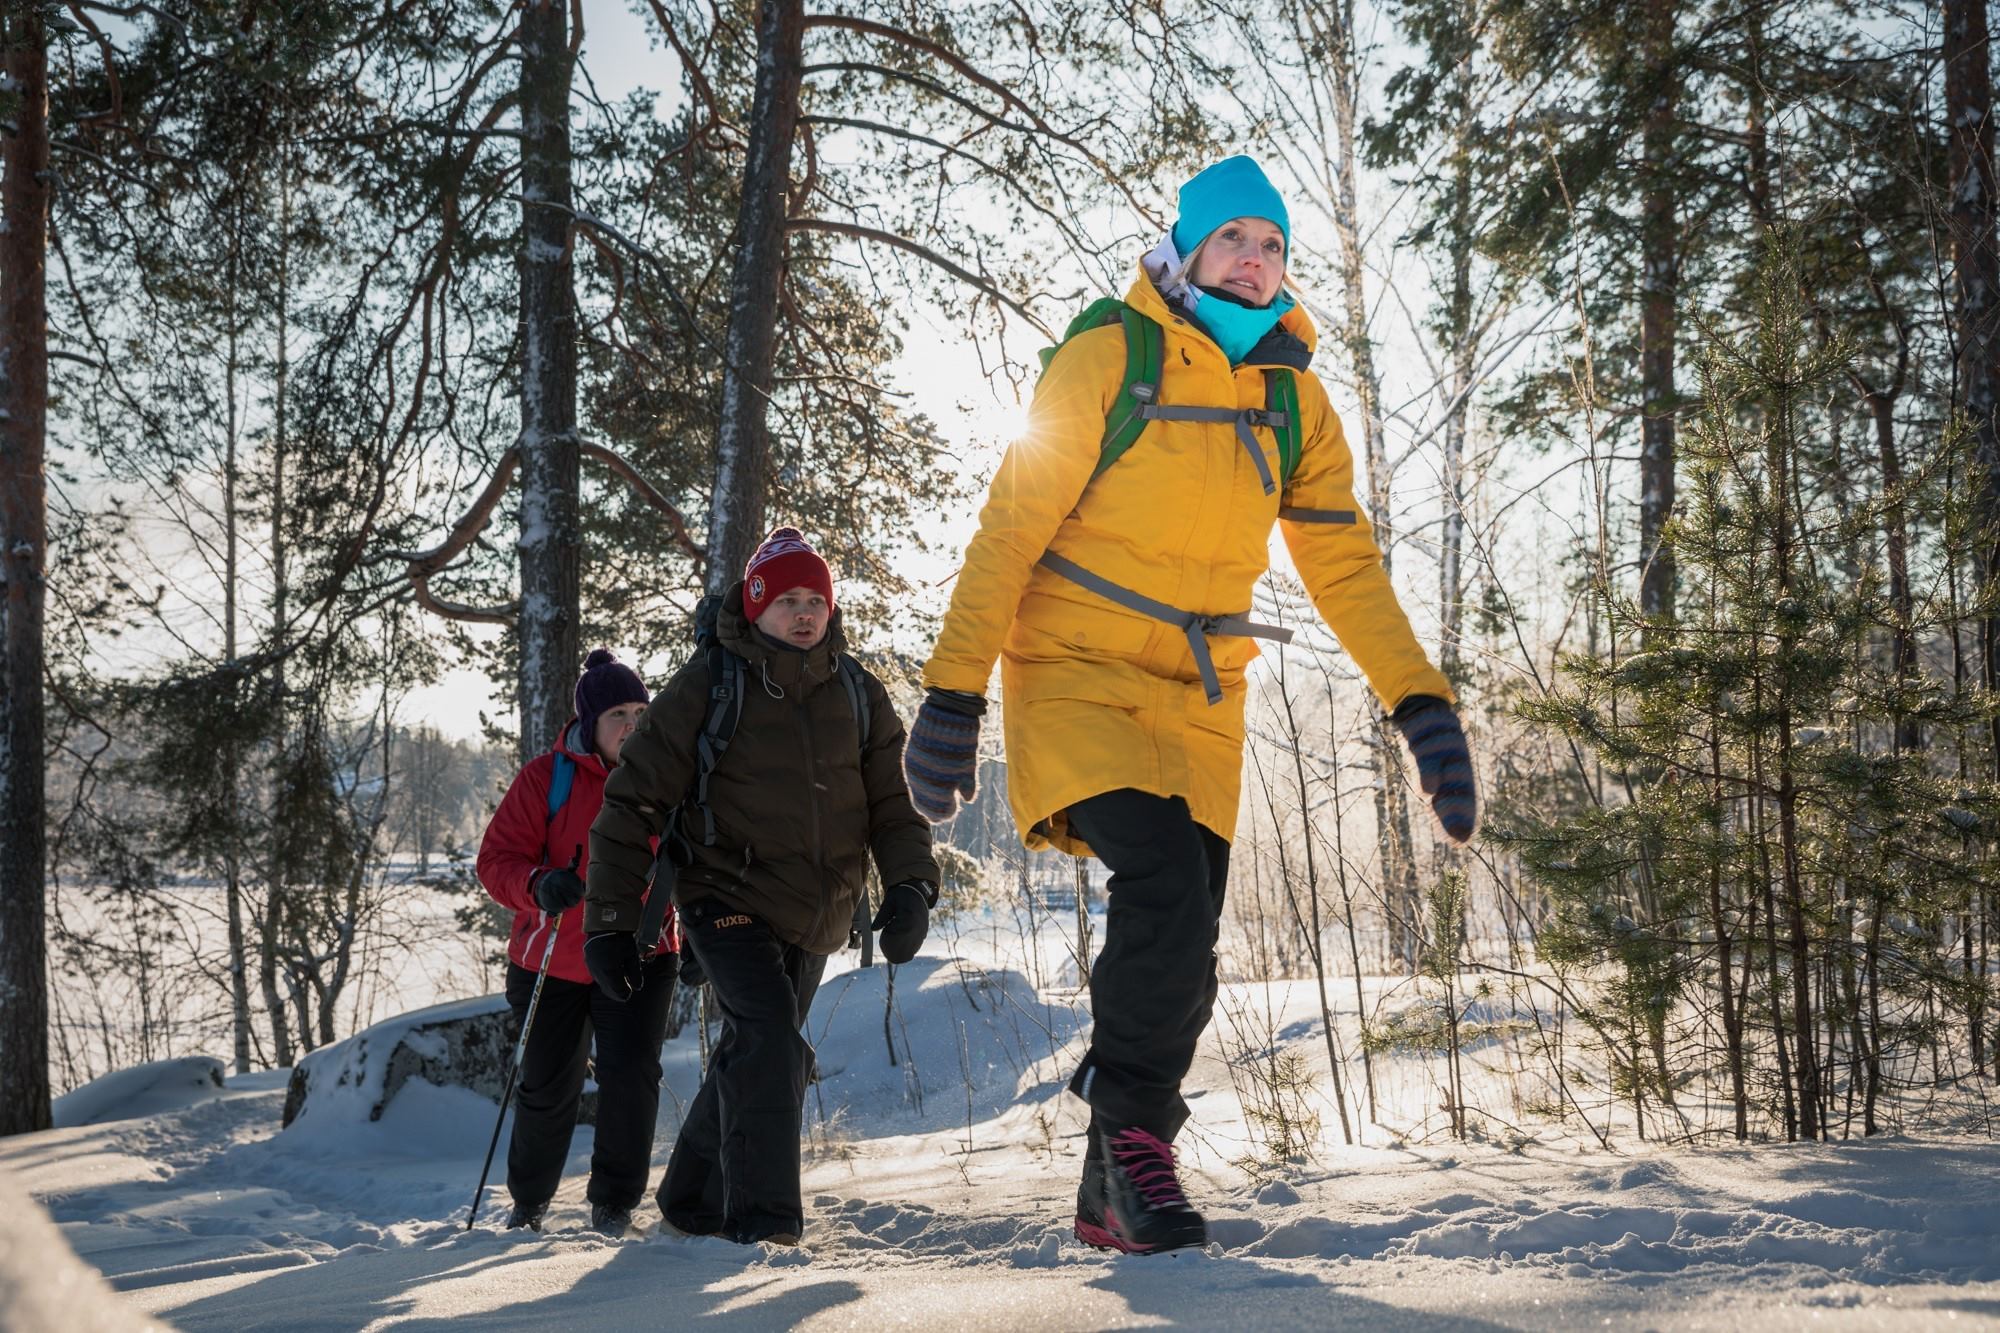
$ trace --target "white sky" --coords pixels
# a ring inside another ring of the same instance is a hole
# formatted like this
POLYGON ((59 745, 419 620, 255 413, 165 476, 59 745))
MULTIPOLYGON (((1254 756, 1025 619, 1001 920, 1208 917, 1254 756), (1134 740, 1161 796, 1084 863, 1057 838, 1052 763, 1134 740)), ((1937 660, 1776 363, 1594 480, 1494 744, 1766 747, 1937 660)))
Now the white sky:
MULTIPOLYGON (((892 385, 910 394, 916 408, 934 419, 983 484, 996 466, 1003 447, 1025 421, 1025 404, 997 401, 983 377, 976 357, 953 318, 930 310, 914 309, 903 355, 888 370, 892 385)), ((660 91, 663 115, 679 101, 677 61, 658 43, 654 20, 636 13, 622 0, 584 0, 585 37, 581 56, 601 97, 613 102, 640 86, 660 91)), ((494 710, 492 683, 478 670, 460 669, 409 696, 402 713, 411 726, 425 721, 454 738, 478 735, 480 710, 494 710)), ((938 515, 927 533, 953 552, 962 551, 976 520, 976 502, 938 515)), ((903 572, 924 585, 943 585, 957 565, 918 558, 903 572)), ((664 674, 664 662, 644 662, 632 645, 613 645, 624 659, 637 662, 649 681, 664 674)), ((949 586, 936 589, 936 610, 942 610, 949 586)))
MULTIPOLYGON (((916 303, 906 309, 905 351, 889 369, 888 379, 939 426, 980 492, 1025 417, 1025 404, 1012 401, 1004 384, 989 383, 955 313, 916 303)), ((1380 183, 1364 176, 1361 204, 1364 215, 1376 223, 1371 256, 1394 273, 1409 311, 1385 295, 1384 273, 1370 273, 1368 297, 1378 309, 1376 330, 1389 410, 1408 402, 1410 420, 1391 423, 1391 450, 1436 408, 1407 314, 1421 311, 1429 298, 1429 283, 1409 255, 1395 252, 1397 202, 1380 183)), ((641 86, 659 92, 662 115, 669 114, 679 99, 679 64, 656 40, 654 19, 624 0, 584 0, 583 63, 601 97, 615 102, 641 86)), ((493 682, 476 670, 458 669, 407 697, 398 713, 405 725, 428 723, 454 738, 478 736, 481 712, 511 718, 512 682, 493 682)), ((936 516, 924 535, 948 555, 943 559, 905 554, 902 573, 929 590, 930 611, 942 611, 959 556, 974 527, 978 498, 936 516)), ((1398 555, 1397 578, 1421 639, 1436 642, 1436 573, 1420 535, 1398 555)), ((1436 517, 1438 498, 1436 449, 1415 450, 1398 471, 1397 501, 1405 527, 1436 517)), ((1322 255, 1334 253, 1333 239, 1316 211, 1294 203, 1295 239, 1322 255)), ((111 670, 130 669, 160 645, 137 635, 98 648, 111 670)), ((1341 381, 1345 371, 1329 346, 1316 365, 1342 415, 1352 419, 1352 394, 1341 381)), ((188 633, 204 639, 213 628, 213 609, 194 602, 186 610, 188 633)), ((653 680, 663 676, 666 662, 644 660, 630 645, 612 645, 653 680)), ((1169 213, 1178 180, 1139 186, 1169 213)), ((1319 309, 1339 309, 1340 292, 1332 287, 1310 292, 1319 309)), ((1017 354, 1041 341, 1038 334, 1016 326, 1011 335, 1017 354)), ((438 537, 463 508, 456 502, 432 516, 438 537)), ((168 565, 189 557, 162 544, 147 553, 168 565)), ((1059 324, 1068 312, 1043 310, 1044 320, 1059 324)), ((498 634, 494 627, 472 626, 474 633, 498 634)), ((1533 546, 1539 539, 1531 528, 1524 540, 1533 546)), ((418 613, 418 624, 442 627, 418 613)), ((1129 232, 1123 218, 1107 222, 1129 232)))

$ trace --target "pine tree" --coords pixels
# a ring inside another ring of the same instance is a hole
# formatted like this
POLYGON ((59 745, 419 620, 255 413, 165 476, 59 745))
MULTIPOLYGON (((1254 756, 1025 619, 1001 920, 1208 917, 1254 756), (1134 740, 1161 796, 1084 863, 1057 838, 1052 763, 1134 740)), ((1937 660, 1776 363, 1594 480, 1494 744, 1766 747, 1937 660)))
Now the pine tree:
MULTIPOLYGON (((1813 338, 1796 236, 1772 232, 1753 280, 1753 325, 1733 332, 1719 315, 1699 316, 1701 403, 1685 439, 1685 507, 1664 534, 1683 579, 1678 617, 1667 623, 1606 586, 1596 590, 1614 632, 1628 642, 1647 635, 1646 650, 1622 660, 1570 659, 1563 689, 1522 711, 1601 757, 1625 798, 1559 818, 1516 817, 1500 827, 1555 905, 1542 956, 1559 967, 1591 969, 1604 983, 1587 1012, 1643 1125, 1648 1100, 1686 1121, 1677 1096, 1690 1080, 1707 1092, 1716 1080, 1692 1033, 1713 1016, 1724 1039, 1723 1070, 1737 1138, 1775 1126, 1788 1138, 1825 1138, 1860 1095, 1864 1129, 1873 1131, 1886 1070, 1913 1066, 1931 1006, 1942 1003, 1951 1023, 1979 1023, 1985 985, 1948 972, 1942 931, 1890 951, 1884 933, 1960 911, 1982 876, 1992 876, 2000 790, 1940 773, 1893 742, 1899 717, 1960 728, 1992 715, 1992 699, 1914 684, 1868 651, 1871 632, 1897 618, 1893 597, 1871 568, 1856 576, 1844 558, 1856 533, 1877 530, 1883 505, 1900 504, 1941 532, 1954 527, 1939 468, 1844 515, 1808 500, 1796 472, 1828 425, 1823 403, 1853 363, 1848 343, 1813 338)), ((1935 634, 1974 610, 1928 600, 1918 610, 1921 632, 1935 634)), ((1936 460, 1964 452, 1957 435, 1936 460)), ((1932 559, 1961 559, 1947 544, 1932 559)))

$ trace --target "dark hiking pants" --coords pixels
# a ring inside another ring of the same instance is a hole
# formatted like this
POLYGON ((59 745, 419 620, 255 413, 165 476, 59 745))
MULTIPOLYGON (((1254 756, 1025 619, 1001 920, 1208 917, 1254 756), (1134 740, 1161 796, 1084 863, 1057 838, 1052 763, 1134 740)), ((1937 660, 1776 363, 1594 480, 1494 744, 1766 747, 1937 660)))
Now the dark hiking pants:
MULTIPOLYGON (((514 1124, 507 1157, 507 1185, 514 1202, 532 1207, 553 1198, 567 1159, 594 1036, 599 1101, 587 1197, 590 1202, 632 1210, 643 1199, 649 1173, 662 1076, 660 1053, 679 962, 673 954, 664 954, 646 963, 644 986, 628 1003, 612 1000, 596 986, 547 977, 523 1056, 514 1103, 514 1124)), ((510 962, 506 991, 517 1024, 524 1019, 537 974, 510 962)))
POLYGON ((690 904, 680 915, 685 943, 706 973, 723 1030, 711 1052, 707 1074, 681 1127, 656 1199, 667 1221, 685 1232, 752 1241, 779 1234, 800 1235, 804 1220, 800 1178, 801 1114, 811 1066, 811 1048, 800 1031, 823 972, 826 958, 781 941, 765 922, 720 902, 690 904))
POLYGON ((1138 1126, 1171 1143, 1190 1112, 1179 1090, 1213 1010, 1217 989, 1215 950, 1229 858, 1228 841, 1193 821, 1185 801, 1122 788, 1081 801, 1068 809, 1068 822, 1110 871, 1105 943, 1090 969, 1093 1026, 1092 1042, 1069 1087, 1093 1108, 1093 1131, 1138 1126))

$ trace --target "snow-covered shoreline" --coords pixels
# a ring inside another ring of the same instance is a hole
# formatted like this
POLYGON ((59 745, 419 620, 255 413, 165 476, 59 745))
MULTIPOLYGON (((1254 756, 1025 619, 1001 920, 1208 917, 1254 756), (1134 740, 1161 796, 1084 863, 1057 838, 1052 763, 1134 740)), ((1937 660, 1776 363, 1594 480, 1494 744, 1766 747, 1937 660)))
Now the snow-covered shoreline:
MULTIPOLYGON (((1621 1136, 1614 1152, 1558 1134, 1506 1142, 1402 1142, 1378 1128, 1356 1148, 1322 1125, 1311 1154, 1274 1162, 1244 1113, 1242 1057, 1220 1015, 1193 1078, 1196 1118, 1182 1142, 1192 1193, 1212 1218, 1209 1252, 1116 1259, 1079 1246, 1068 1234, 1083 1118, 1060 1084, 1084 1026, 1068 992, 1038 992, 1006 965, 926 957, 900 971, 891 1023, 899 1061, 888 1063, 883 969, 842 973, 831 980, 810 1024, 824 1078, 808 1100, 806 1247, 795 1252, 653 1236, 614 1242, 582 1230, 590 1129, 580 1128, 547 1235, 501 1232, 491 1199, 469 1234, 465 1214, 494 1107, 476 1094, 413 1081, 376 1122, 330 1117, 278 1132, 283 1072, 233 1080, 177 1107, 0 1142, 0 1171, 41 1200, 68 1242, 136 1312, 189 1329, 402 1327, 473 1316, 485 1327, 656 1327, 698 1314, 754 1328, 912 1323, 949 1328, 1104 1327, 1168 1323, 1233 1327, 1532 1328, 1632 1324, 1644 1327, 1913 1327, 2000 1322, 2000 1146, 1976 1137, 1893 1137, 1833 1144, 1664 1149, 1621 1136)), ((1285 1048, 1314 1053, 1311 987, 1233 987, 1224 1004, 1268 1015, 1285 1048)), ((670 1044, 656 1165, 698 1080, 698 1052, 692 1039, 670 1044)))

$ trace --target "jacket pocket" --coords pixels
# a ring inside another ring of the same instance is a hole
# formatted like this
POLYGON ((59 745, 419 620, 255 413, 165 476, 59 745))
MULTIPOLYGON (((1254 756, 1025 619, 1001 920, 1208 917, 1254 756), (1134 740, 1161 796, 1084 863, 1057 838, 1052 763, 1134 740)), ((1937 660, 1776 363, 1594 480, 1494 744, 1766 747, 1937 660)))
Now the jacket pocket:
POLYGON ((1031 590, 1022 599, 1008 643, 1009 653, 1025 661, 1102 658, 1135 660, 1144 652, 1155 628, 1163 627, 1161 623, 1094 598, 1087 602, 1031 590))

